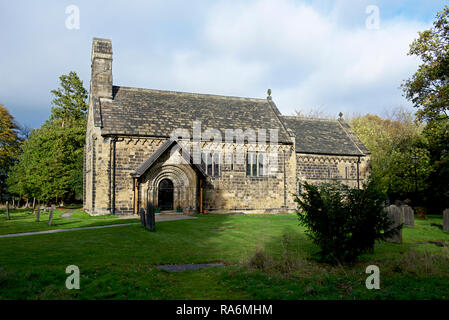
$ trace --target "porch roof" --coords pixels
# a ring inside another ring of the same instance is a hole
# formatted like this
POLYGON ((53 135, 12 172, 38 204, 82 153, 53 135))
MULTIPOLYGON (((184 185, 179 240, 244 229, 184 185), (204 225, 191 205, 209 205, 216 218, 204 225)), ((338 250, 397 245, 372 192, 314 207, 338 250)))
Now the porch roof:
MULTIPOLYGON (((175 139, 169 139, 158 149, 138 168, 131 174, 134 178, 138 178, 142 176, 165 152, 171 148, 176 145, 182 149, 182 146, 175 139)), ((187 150, 183 150, 185 152, 181 152, 183 158, 188 162, 201 178, 206 178, 206 175, 204 171, 201 166, 195 163, 194 162, 190 154, 187 150)))

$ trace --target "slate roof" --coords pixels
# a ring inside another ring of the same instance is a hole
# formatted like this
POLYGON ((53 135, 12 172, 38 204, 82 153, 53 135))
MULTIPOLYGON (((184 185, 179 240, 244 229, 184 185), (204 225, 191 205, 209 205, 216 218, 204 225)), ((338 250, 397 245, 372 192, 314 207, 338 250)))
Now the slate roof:
POLYGON ((278 141, 282 143, 293 143, 280 117, 280 114, 273 102, 267 99, 242 98, 207 94, 200 94, 114 86, 112 101, 102 100, 101 107, 96 109, 101 111, 101 119, 102 135, 114 134, 136 136, 170 137, 173 130, 177 128, 184 128, 189 130, 192 138, 192 131, 193 121, 201 121, 201 127, 202 133, 209 128, 220 130, 223 138, 225 138, 224 129, 240 129, 244 131, 248 129, 267 129, 267 140, 269 136, 269 129, 278 129, 278 141))
POLYGON ((283 116, 287 126, 295 136, 296 146, 296 152, 301 153, 323 154, 344 155, 361 155, 370 154, 367 149, 352 131, 349 126, 343 120, 335 120, 319 119, 303 118, 292 116, 283 116))
POLYGON ((303 118, 292 116, 282 116, 271 98, 267 99, 245 98, 207 94, 203 94, 113 86, 113 99, 109 101, 98 99, 94 101, 94 115, 95 125, 101 127, 102 135, 118 135, 160 137, 169 138, 173 130, 179 128, 187 129, 192 137, 192 129, 193 121, 201 121, 201 132, 211 128, 219 130, 225 139, 225 129, 240 129, 244 131, 248 129, 266 129, 269 139, 269 129, 278 129, 278 142, 283 143, 292 143, 290 135, 295 135, 296 152, 316 154, 351 155, 364 155, 370 153, 346 123, 341 120, 334 120, 303 118))

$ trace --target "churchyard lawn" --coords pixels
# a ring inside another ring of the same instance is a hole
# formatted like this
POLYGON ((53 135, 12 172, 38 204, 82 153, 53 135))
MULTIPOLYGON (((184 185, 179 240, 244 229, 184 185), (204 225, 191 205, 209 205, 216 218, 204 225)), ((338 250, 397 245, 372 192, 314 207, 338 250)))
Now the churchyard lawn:
MULTIPOLYGON (((156 232, 150 232, 139 225, 8 238, 0 238, 0 299, 449 299, 449 234, 441 230, 442 216, 432 216, 427 220, 415 220, 415 228, 403 228, 403 244, 383 243, 375 246, 374 253, 363 255, 355 265, 331 266, 316 262, 310 257, 316 248, 306 236, 295 215, 209 215, 197 215, 198 219, 162 222, 156 224, 156 232), (226 266, 189 271, 169 272, 158 269, 156 265, 175 264, 208 263, 221 262, 226 266), (368 275, 365 271, 368 265, 377 265, 380 270, 380 289, 368 290, 364 284, 368 275), (69 290, 64 286, 68 275, 65 271, 68 265, 77 265, 80 271, 80 289, 69 290)), ((6 222, 4 212, 0 212, 0 233, 45 230, 47 221, 44 214, 41 219, 43 225, 34 226, 34 216, 18 212, 12 212, 12 220, 6 222)), ((54 220, 54 228, 75 227, 130 222, 112 217, 88 217, 85 213, 76 212, 73 219, 60 219, 61 210, 56 212, 54 220)))
POLYGON ((70 210, 73 211, 70 218, 64 218, 60 216, 69 211, 68 209, 56 209, 53 216, 52 225, 48 226, 49 214, 50 210, 42 211, 41 210, 39 222, 36 222, 36 216, 32 213, 32 209, 14 209, 10 210, 10 214, 11 220, 6 220, 5 210, 0 210, 0 235, 27 232, 32 232, 50 230, 97 226, 115 224, 117 223, 122 224, 134 222, 138 222, 138 219, 120 219, 116 216, 111 215, 101 216, 91 216, 79 209, 70 210))

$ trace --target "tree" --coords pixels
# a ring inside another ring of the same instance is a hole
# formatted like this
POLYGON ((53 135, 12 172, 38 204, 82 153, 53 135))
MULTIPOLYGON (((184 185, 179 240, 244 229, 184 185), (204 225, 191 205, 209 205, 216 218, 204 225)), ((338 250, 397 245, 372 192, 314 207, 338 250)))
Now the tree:
POLYGON ((10 192, 26 198, 35 197, 42 201, 71 201, 81 199, 83 188, 82 172, 83 168, 83 152, 85 140, 85 133, 87 120, 86 109, 87 91, 82 87, 82 83, 74 72, 70 72, 69 76, 64 75, 60 77, 62 88, 51 91, 55 96, 51 117, 38 129, 32 130, 23 147, 23 153, 19 161, 12 169, 8 182, 10 192))
POLYGON ((51 91, 55 97, 52 101, 53 106, 50 120, 61 119, 61 125, 63 128, 67 121, 76 121, 85 118, 88 107, 87 102, 88 94, 87 90, 83 87, 83 83, 75 72, 71 71, 68 75, 64 75, 60 76, 61 88, 51 91))
POLYGON ((433 211, 437 212, 449 206, 449 187, 446 182, 449 178, 449 49, 449 4, 442 11, 438 12, 432 28, 419 33, 419 37, 413 41, 408 54, 419 57, 422 62, 415 74, 402 85, 406 98, 413 102, 414 106, 418 108, 417 117, 427 122, 423 132, 423 145, 429 156, 430 172, 426 178, 427 190, 425 190, 427 201, 427 207, 433 211))
POLYGON ((0 104, 0 200, 3 200, 7 190, 6 180, 8 176, 8 172, 17 160, 20 154, 22 140, 19 134, 20 127, 17 124, 6 108, 0 104))
POLYGON ((415 176, 413 158, 414 154, 420 158, 417 165, 418 190, 423 191, 426 187, 426 178, 430 173, 429 156, 426 146, 426 140, 422 133, 423 127, 420 123, 415 121, 413 114, 402 109, 397 109, 394 113, 389 115, 390 119, 383 119, 376 115, 368 115, 353 118, 350 124, 354 131, 364 144, 371 152, 372 176, 377 182, 377 186, 393 200, 396 198, 416 197, 415 190, 415 176))
POLYGON ((419 37, 413 41, 408 54, 420 57, 422 62, 415 74, 402 85, 406 98, 413 102, 415 107, 420 108, 417 113, 419 119, 433 120, 448 119, 449 105, 449 23, 448 19, 449 15, 449 5, 446 5, 443 11, 438 12, 432 28, 419 33, 419 37))
POLYGON ((425 193, 427 201, 427 206, 430 212, 442 212, 445 208, 449 208, 449 186, 447 182, 449 179, 449 120, 440 120, 438 121, 429 121, 423 131, 423 135, 425 138, 425 147, 428 151, 430 162, 430 172, 427 178, 427 185, 428 187, 425 193))
POLYGON ((400 228, 389 228, 393 225, 388 217, 383 204, 384 197, 372 181, 362 189, 352 188, 339 183, 315 185, 304 183, 303 193, 295 199, 299 206, 297 213, 300 223, 307 228, 306 233, 320 249, 317 255, 321 261, 331 263, 354 262, 360 254, 372 251, 376 240, 385 240, 397 232, 400 228))

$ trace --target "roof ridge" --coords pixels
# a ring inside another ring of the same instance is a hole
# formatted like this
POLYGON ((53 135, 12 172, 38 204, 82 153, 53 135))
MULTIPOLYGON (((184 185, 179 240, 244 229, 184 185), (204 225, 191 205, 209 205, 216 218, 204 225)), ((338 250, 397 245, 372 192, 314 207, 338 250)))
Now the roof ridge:
POLYGON ((230 99, 241 100, 259 102, 267 102, 266 99, 260 98, 243 97, 233 96, 220 95, 216 94, 203 93, 187 92, 183 91, 165 90, 157 89, 145 88, 141 88, 122 86, 113 85, 113 88, 120 88, 133 91, 147 91, 156 92, 167 93, 183 95, 198 96, 206 96, 219 98, 224 99, 230 99))
POLYGON ((296 119, 301 120, 310 120, 321 121, 334 122, 338 122, 338 119, 334 119, 322 118, 308 117, 294 116, 283 115, 284 118, 296 119))

